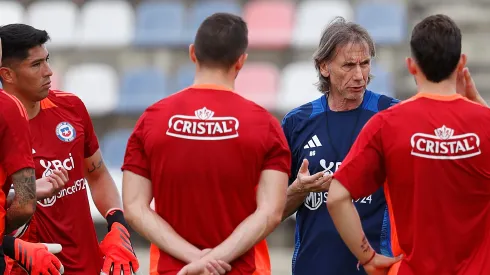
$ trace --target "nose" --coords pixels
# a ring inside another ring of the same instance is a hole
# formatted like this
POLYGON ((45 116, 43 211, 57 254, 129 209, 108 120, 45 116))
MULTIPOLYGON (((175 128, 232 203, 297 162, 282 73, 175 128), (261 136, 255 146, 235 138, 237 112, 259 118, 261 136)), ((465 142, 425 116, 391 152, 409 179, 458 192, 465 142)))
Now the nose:
POLYGON ((355 67, 353 74, 353 80, 360 81, 363 79, 362 69, 359 65, 355 67))
POLYGON ((44 72, 44 76, 46 77, 50 77, 54 74, 53 73, 51 69, 49 64, 46 64, 44 72))

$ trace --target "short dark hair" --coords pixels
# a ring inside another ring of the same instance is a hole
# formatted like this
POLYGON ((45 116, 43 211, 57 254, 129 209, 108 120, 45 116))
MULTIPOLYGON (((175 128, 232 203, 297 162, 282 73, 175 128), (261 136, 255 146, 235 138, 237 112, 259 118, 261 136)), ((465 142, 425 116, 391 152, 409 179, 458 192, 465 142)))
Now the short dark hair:
POLYGON ((415 26, 412 32, 410 44, 412 55, 426 77, 429 81, 437 83, 448 78, 454 72, 461 57, 462 39, 461 31, 453 20, 449 16, 438 14, 427 17, 415 26))
POLYGON ((224 68, 228 69, 238 60, 240 56, 244 54, 248 46, 248 27, 244 20, 239 16, 227 13, 215 13, 204 20, 200 26, 196 34, 194 43, 195 49, 195 54, 198 61, 202 66, 224 68))
POLYGON ((0 37, 2 41, 2 62, 3 66, 7 65, 10 60, 22 60, 27 59, 29 50, 34 47, 43 45, 50 39, 48 33, 43 30, 39 30, 31 26, 23 24, 8 24, 0 27, 0 37))

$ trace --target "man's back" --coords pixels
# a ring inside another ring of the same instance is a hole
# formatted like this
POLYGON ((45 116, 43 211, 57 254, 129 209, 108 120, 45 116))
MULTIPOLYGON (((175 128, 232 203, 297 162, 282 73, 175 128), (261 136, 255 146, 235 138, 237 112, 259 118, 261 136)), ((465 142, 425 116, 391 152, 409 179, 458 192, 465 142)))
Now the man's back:
MULTIPOLYGON (((215 86, 192 86, 149 107, 136 126, 134 132, 129 141, 124 169, 138 170, 137 166, 141 165, 140 174, 152 180, 156 211, 183 238, 200 249, 213 248, 223 242, 239 224, 256 210, 256 189, 262 169, 272 169, 289 172, 290 156, 287 144, 278 121, 264 109, 234 93, 215 86), (130 152, 138 142, 143 143, 145 159, 138 162, 130 152), (150 167, 149 171, 143 168, 145 163, 150 167)), ((230 274, 252 274, 254 270, 260 268, 256 259, 257 253, 252 249, 234 263, 230 274)), ((185 264, 160 251, 159 273, 179 271, 185 264)))
POLYGON ((406 256, 400 266, 398 274, 490 274, 490 213, 490 163, 488 159, 490 152, 490 109, 471 102, 458 95, 450 96, 439 96, 424 94, 420 94, 385 112, 376 120, 380 120, 379 136, 381 140, 387 184, 385 184, 388 203, 392 212, 392 221, 395 225, 398 237, 394 244, 395 255, 402 253, 406 256), (397 240, 400 245, 397 250, 397 240))

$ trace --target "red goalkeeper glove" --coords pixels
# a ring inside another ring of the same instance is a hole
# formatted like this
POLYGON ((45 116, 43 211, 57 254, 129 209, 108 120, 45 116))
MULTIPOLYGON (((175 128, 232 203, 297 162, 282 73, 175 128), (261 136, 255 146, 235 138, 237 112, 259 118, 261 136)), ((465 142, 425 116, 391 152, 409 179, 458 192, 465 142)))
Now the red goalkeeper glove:
POLYGON ((127 229, 123 225, 118 222, 114 222, 111 227, 111 229, 100 245, 101 250, 104 255, 104 263, 102 268, 101 275, 130 275, 137 272, 139 268, 139 263, 134 252, 130 239, 130 235, 127 229))
POLYGON ((62 249, 61 245, 56 244, 31 243, 5 235, 3 243, 5 254, 16 261, 28 274, 43 275, 58 275, 64 273, 64 269, 58 258, 51 253, 59 253, 62 249))

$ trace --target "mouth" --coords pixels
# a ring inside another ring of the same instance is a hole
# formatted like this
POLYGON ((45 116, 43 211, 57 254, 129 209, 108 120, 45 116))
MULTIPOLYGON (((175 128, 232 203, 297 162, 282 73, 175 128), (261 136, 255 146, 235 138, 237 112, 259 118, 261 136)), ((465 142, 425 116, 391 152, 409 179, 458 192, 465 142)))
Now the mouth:
POLYGON ((355 87, 350 87, 351 90, 356 92, 360 92, 364 90, 366 88, 363 86, 359 86, 355 87))
POLYGON ((43 85, 41 86, 45 88, 50 88, 51 86, 51 81, 48 82, 43 85))

